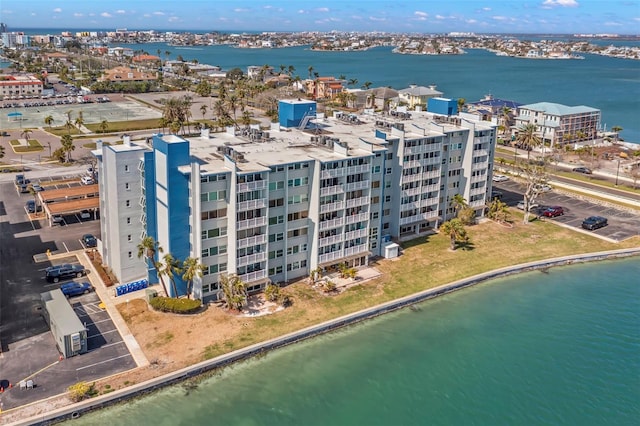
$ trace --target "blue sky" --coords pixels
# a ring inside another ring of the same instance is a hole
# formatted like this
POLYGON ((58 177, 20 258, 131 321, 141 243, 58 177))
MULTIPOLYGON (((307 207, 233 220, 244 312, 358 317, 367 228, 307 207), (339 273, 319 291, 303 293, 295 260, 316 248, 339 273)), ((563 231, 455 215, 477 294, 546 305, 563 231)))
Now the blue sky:
POLYGON ((640 34, 640 0, 395 0, 323 0, 314 1, 272 0, 127 0, 98 1, 94 0, 1 0, 0 5, 0 21, 7 23, 10 29, 33 28, 106 29, 124 28, 133 29, 180 29, 197 31, 370 31, 440 33, 452 31, 486 33, 601 33, 640 34))

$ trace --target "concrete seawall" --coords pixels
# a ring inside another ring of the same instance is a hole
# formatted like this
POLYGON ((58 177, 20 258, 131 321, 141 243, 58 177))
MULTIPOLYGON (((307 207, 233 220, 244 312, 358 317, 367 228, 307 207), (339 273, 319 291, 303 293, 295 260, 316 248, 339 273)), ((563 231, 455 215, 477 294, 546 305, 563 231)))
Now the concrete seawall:
POLYGON ((78 417, 84 413, 102 408, 152 392, 156 390, 197 376, 212 370, 294 343, 411 305, 492 279, 522 272, 570 264, 627 257, 640 255, 640 248, 635 248, 568 256, 511 266, 480 274, 427 290, 313 326, 264 342, 259 343, 182 369, 117 391, 78 403, 44 414, 25 419, 13 424, 18 425, 47 424, 78 417))

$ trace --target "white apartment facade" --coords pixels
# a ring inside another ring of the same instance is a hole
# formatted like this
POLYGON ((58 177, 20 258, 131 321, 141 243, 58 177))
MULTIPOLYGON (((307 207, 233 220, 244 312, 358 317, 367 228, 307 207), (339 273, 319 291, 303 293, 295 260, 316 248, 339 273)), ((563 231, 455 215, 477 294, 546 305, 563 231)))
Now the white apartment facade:
MULTIPOLYGON (((334 118, 323 119, 321 132, 274 128, 269 131, 251 128, 185 140, 172 135, 153 137, 153 146, 131 144, 117 152, 114 147, 102 147, 100 158, 101 187, 107 194, 104 208, 119 210, 103 215, 103 247, 105 260, 122 282, 148 276, 153 283, 155 276, 140 259, 129 257, 129 253, 140 241, 143 234, 152 236, 166 251, 178 258, 197 257, 206 268, 204 276, 194 282, 194 296, 207 301, 218 297, 220 275, 235 273, 246 283, 249 291, 259 291, 268 281, 286 283, 309 275, 310 271, 318 267, 330 270, 343 263, 353 266, 367 265, 370 257, 384 255, 384 245, 391 241, 408 240, 432 231, 455 214, 449 203, 455 194, 462 194, 481 217, 491 190, 491 167, 497 131, 491 123, 436 116, 425 112, 416 112, 402 119, 373 114, 360 116, 357 124, 334 118), (130 161, 137 164, 137 179, 111 175, 130 161), (130 197, 122 185, 138 182, 140 196, 137 205, 125 204, 130 197), (127 229, 129 217, 139 217, 135 227, 127 229), (138 238, 129 242, 130 230, 139 232, 138 238)), ((178 280, 178 293, 184 294, 185 284, 178 280)))

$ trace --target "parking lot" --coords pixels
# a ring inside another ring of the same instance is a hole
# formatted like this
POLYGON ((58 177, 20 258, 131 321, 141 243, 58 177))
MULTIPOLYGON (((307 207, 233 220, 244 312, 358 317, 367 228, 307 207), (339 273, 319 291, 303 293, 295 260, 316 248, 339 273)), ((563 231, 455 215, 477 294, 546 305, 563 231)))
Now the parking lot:
MULTIPOLYGON (((41 293, 59 287, 61 283, 48 283, 44 277, 45 268, 54 264, 69 263, 79 263, 75 251, 84 249, 81 239, 84 234, 90 233, 100 238, 99 220, 65 216, 65 226, 49 227, 45 220, 31 220, 24 208, 26 201, 34 197, 29 194, 21 194, 17 192, 13 183, 2 183, 0 187, 0 341, 2 345, 0 377, 0 384, 7 386, 10 382, 14 387, 6 390, 0 396, 4 410, 53 395, 64 392, 68 386, 79 381, 89 381, 136 367, 135 363, 109 316, 100 306, 100 300, 95 292, 69 299, 80 320, 87 324, 89 340, 89 353, 59 361, 59 352, 42 314, 41 293), (33 389, 19 389, 18 382, 31 376, 37 386, 33 389), (46 254, 47 250, 58 255, 53 262, 46 254)), ((91 281, 96 279, 90 275, 75 280, 80 281, 91 281)), ((55 186, 72 185, 67 183, 52 181, 55 186)), ((42 186, 48 185, 43 178, 42 186)))
MULTIPOLYGON (((610 207, 564 194, 555 190, 551 190, 540 195, 536 201, 541 207, 532 212, 537 214, 546 207, 553 206, 562 206, 565 214, 552 219, 548 218, 543 219, 558 222, 568 226, 582 230, 581 225, 583 220, 590 216, 602 216, 608 218, 608 226, 588 232, 617 241, 621 241, 640 234, 640 213, 632 213, 623 209, 610 207)), ((523 185, 512 180, 492 184, 493 187, 504 194, 502 201, 514 208, 523 198, 523 185)))

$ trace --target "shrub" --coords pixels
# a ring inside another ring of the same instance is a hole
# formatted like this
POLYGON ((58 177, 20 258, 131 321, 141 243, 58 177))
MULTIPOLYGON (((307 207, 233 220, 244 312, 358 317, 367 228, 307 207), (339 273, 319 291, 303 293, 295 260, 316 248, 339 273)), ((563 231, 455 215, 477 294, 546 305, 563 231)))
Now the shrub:
POLYGON ((182 314, 190 314, 199 310, 201 306, 201 302, 199 300, 195 300, 183 298, 156 297, 150 300, 150 304, 153 308, 159 311, 182 314))
POLYGON ((79 382, 75 384, 68 387, 68 389, 71 398, 74 402, 78 402, 90 397, 94 396, 96 392, 94 388, 94 384, 89 384, 85 382, 79 382))
POLYGON ((266 287, 264 292, 265 296, 265 297, 268 301, 273 302, 277 301, 280 297, 280 288, 277 284, 269 283, 266 287))

